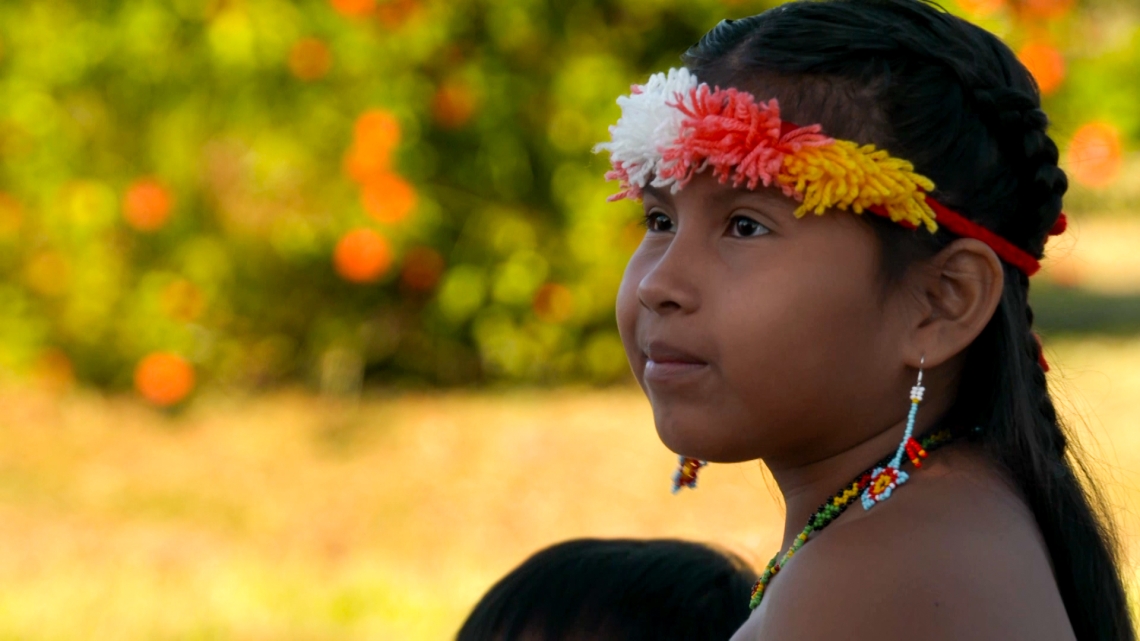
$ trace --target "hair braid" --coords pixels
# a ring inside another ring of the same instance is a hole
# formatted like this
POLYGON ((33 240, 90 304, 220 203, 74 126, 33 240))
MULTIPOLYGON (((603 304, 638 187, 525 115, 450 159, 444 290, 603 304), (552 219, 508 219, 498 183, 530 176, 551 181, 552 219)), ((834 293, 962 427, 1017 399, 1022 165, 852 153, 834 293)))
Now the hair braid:
MULTIPOLYGON (((1043 425, 1049 426, 1047 437, 1050 442, 1050 448, 1059 462, 1064 460, 1068 446, 1068 439, 1063 429, 1052 398, 1048 391, 1048 384, 1046 376, 1046 369, 1043 365, 1041 342, 1033 330, 1034 313, 1027 299, 1025 305, 1026 330, 1029 334, 1025 343, 1028 349, 1030 376, 1036 409, 1044 420, 1043 425)), ((1025 282, 1025 289, 1028 294, 1029 283, 1025 282)))
POLYGON ((974 90, 972 94, 973 104, 979 117, 994 138, 1003 157, 1011 165, 1013 177, 1017 180, 1016 193, 1018 208, 1017 215, 1009 220, 1021 229, 1010 229, 1026 248, 1037 257, 1041 257, 1049 231, 1061 213, 1063 197, 1068 187, 1067 175, 1058 165, 1060 151, 1047 132, 1049 121, 1045 113, 1041 110, 1037 96, 1015 88, 991 86, 974 90))

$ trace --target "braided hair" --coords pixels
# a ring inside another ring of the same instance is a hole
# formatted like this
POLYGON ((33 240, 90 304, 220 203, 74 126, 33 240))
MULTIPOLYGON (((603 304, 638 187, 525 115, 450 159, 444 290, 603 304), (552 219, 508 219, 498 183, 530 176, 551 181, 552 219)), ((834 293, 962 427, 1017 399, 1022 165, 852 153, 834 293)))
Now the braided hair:
MULTIPOLYGON (((910 161, 937 185, 933 197, 1040 259, 1049 233, 1065 223, 1060 211, 1067 184, 1033 77, 997 37, 922 0, 800 0, 742 20, 721 22, 683 56, 687 67, 709 85, 732 86, 761 95, 780 95, 782 112, 791 122, 821 123, 830 136, 874 144, 910 161)), ((1050 396, 1028 297, 1029 277, 1011 265, 1004 263, 1004 290, 994 316, 968 350, 959 395, 948 419, 985 428, 981 437, 988 455, 1007 473, 1030 507, 1045 541, 1069 619, 1079 640, 1135 640, 1118 563, 1117 544, 1103 503, 1071 447, 1050 396)), ((869 217, 882 243, 885 283, 895 282, 915 260, 931 256, 955 239, 950 233, 915 234, 892 223, 869 217)))

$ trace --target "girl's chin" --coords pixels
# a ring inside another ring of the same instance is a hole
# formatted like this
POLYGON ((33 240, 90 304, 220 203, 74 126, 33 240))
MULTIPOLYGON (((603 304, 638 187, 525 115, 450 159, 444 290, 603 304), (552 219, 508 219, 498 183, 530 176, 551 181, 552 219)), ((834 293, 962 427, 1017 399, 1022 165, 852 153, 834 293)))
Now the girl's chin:
POLYGON ((715 433, 710 433, 707 427, 690 424, 679 425, 667 422, 657 422, 656 426, 658 435, 663 444, 671 451, 682 456, 695 458, 713 463, 736 463, 752 460, 759 457, 750 455, 748 449, 739 447, 739 443, 731 443, 729 439, 719 439, 715 433))

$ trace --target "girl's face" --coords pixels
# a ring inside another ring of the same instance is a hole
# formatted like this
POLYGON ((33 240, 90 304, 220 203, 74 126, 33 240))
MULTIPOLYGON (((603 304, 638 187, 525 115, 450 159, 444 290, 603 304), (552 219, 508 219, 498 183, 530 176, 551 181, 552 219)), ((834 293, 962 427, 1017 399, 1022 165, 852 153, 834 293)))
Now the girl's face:
POLYGON ((897 288, 885 291, 880 274, 879 243, 871 227, 852 213, 836 212, 796 219, 792 214, 797 204, 775 189, 741 190, 722 185, 708 174, 701 174, 675 195, 665 190, 647 190, 643 200, 648 232, 627 266, 617 301, 617 322, 632 370, 652 404, 658 435, 675 452, 722 463, 763 458, 770 464, 800 464, 827 457, 875 435, 905 416, 910 379, 901 354, 906 316, 905 294, 897 288))

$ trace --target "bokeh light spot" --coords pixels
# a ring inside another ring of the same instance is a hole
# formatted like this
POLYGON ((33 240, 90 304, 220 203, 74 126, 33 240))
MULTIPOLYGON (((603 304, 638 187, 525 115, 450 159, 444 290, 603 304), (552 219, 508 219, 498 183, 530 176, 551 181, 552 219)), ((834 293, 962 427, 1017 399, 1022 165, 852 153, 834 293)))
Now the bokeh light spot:
POLYGON ((117 213, 117 197, 114 191, 104 183, 92 180, 78 180, 67 183, 63 191, 70 223, 75 230, 84 230, 90 232, 98 231, 114 225, 117 213))
POLYGON ((176 354, 165 352, 158 352, 147 355, 139 362, 135 370, 134 381, 136 389, 147 401, 159 406, 168 406, 173 405, 185 399, 193 389, 195 384, 195 373, 193 367, 184 359, 176 354))
POLYGON ((170 215, 173 204, 172 196, 166 188, 156 180, 149 178, 144 178, 136 181, 129 186, 124 197, 124 215, 128 224, 140 231, 148 232, 155 231, 164 226, 170 215))
POLYGON ((551 323, 562 323, 569 319, 573 312, 573 296, 571 292, 566 286, 556 283, 546 283, 539 288, 534 297, 533 304, 533 309, 538 319, 551 323))
POLYGON ((381 110, 370 110, 361 115, 355 123, 353 142, 345 158, 345 170, 349 177, 362 185, 390 173, 391 157, 400 139, 400 130, 399 123, 391 113, 381 110))
POLYGON ((398 120, 389 112, 377 109, 364 112, 357 120, 354 127, 354 143, 375 153, 388 154, 396 147, 400 139, 400 128, 398 120))
POLYGON ((19 201, 7 193, 0 192, 0 239, 10 238, 16 236, 19 232, 22 226, 24 217, 23 208, 19 201))
POLYGON ((350 282, 365 283, 377 281, 388 269, 392 261, 392 253, 387 240, 376 231, 365 228, 357 228, 345 234, 337 244, 334 253, 334 267, 339 275, 350 282))
POLYGON ((1029 70, 1037 83, 1042 95, 1048 96, 1056 91, 1064 81, 1066 74, 1066 64, 1063 56, 1057 48, 1043 42, 1033 42, 1026 45, 1019 50, 1017 55, 1022 64, 1029 70))
POLYGON ((331 68, 332 58, 329 48, 323 41, 315 38, 303 38, 295 43, 290 50, 288 60, 289 69, 296 78, 305 81, 315 81, 325 76, 331 68))
POLYGON ((1079 183, 1088 187, 1101 188, 1109 186, 1117 179, 1121 172, 1123 156, 1121 134, 1115 126, 1104 122, 1091 122, 1080 127, 1073 136, 1068 147, 1066 155, 1067 165, 1065 169, 1079 183))
POLYGON ((546 278, 549 267, 547 260, 537 252, 528 250, 520 250, 511 255, 509 259, 497 268, 492 288, 493 297, 496 301, 513 305, 526 305, 532 303, 534 294, 546 278))
POLYGON ((1005 6, 1006 0, 958 0, 958 5, 966 12, 979 17, 991 14, 999 10, 1005 6))
POLYGON ((387 0, 376 7, 377 20, 386 28, 392 30, 398 29, 411 20, 420 9, 420 3, 416 0, 387 0))
POLYGON ((257 34, 247 13, 237 8, 229 8, 221 11, 212 19, 208 29, 208 41, 216 60, 223 65, 235 68, 249 68, 256 62, 257 34))
POLYGON ((354 143, 350 148, 345 158, 344 165, 345 173, 354 181, 362 185, 379 176, 389 172, 391 167, 390 153, 376 153, 354 143))
POLYGON ((453 80, 447 81, 440 85, 433 96, 432 105, 433 118, 442 127, 448 129, 457 129, 462 127, 471 119, 476 109, 476 99, 471 89, 463 82, 453 80))
POLYGON ((1057 19, 1065 16, 1074 7, 1074 0, 1021 0, 1018 6, 1022 14, 1031 17, 1043 19, 1057 19))
POLYGON ((205 298, 200 288, 190 281, 185 279, 176 279, 164 287, 161 294, 161 305, 164 312, 171 319, 182 322, 190 322, 196 320, 204 310, 205 304, 205 298))
POLYGON ((446 274, 440 287, 438 298, 440 310, 447 319, 455 323, 461 322, 467 319, 482 305, 486 295, 487 279, 483 269, 470 265, 458 265, 449 270, 446 274))
POLYGON ((328 0, 334 9, 343 15, 351 17, 359 17, 369 15, 375 10, 376 4, 376 0, 328 0))
POLYGON ((429 291, 438 283, 444 268, 444 259, 438 252, 429 247, 416 247, 409 250, 405 256, 401 273, 401 280, 406 287, 418 291, 429 291))
POLYGON ((362 186, 361 201, 364 209, 371 217, 380 222, 387 223, 397 223, 403 221, 414 210, 417 200, 417 196, 413 187, 405 180, 395 174, 387 173, 376 176, 370 181, 362 186))
POLYGON ((73 387, 75 382, 75 375, 73 363, 66 353, 62 350, 57 348, 49 348, 42 351, 36 358, 32 368, 32 379, 40 386, 52 392, 58 393, 67 391, 73 387))

